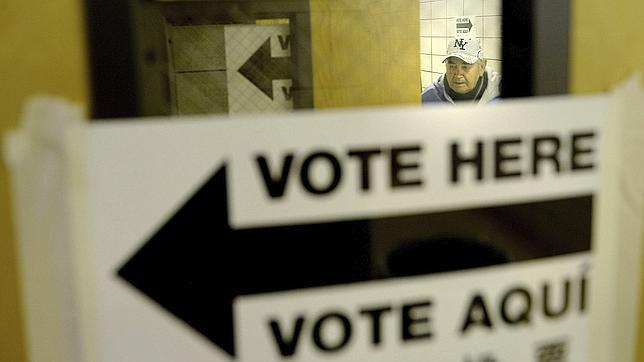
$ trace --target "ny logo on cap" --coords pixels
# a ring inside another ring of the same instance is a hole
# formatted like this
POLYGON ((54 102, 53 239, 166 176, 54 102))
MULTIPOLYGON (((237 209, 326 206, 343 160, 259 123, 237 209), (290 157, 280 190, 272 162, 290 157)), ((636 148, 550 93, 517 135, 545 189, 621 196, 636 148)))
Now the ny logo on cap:
POLYGON ((461 51, 462 50, 465 50, 465 46, 469 43, 464 39, 456 39, 454 47, 459 47, 461 51))

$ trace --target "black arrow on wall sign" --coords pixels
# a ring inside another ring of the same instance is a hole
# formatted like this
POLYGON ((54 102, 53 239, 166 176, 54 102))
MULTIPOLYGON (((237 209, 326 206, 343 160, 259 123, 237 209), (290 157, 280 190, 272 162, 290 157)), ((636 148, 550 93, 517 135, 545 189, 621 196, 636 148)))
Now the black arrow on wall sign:
POLYGON ((267 96, 272 100, 274 100, 272 81, 279 79, 291 79, 290 72, 290 57, 271 57, 271 45, 269 37, 242 66, 237 71, 251 82, 267 96))
POLYGON ((468 19, 468 23, 457 23, 457 29, 467 29, 469 32, 473 26, 474 25, 470 22, 472 21, 468 19))
MULTIPOLYGON (((384 218, 245 229, 237 230, 229 226, 226 180, 226 166, 222 166, 193 195, 128 261, 117 271, 118 275, 225 351, 234 357, 233 301, 238 296, 358 282, 377 279, 458 270, 507 262, 503 252, 485 243, 450 237, 432 235, 433 230, 426 230, 426 218, 447 216, 462 217, 462 211, 384 218), (404 240, 393 231, 385 245, 399 245, 387 252, 385 270, 374 262, 374 251, 383 246, 373 241, 373 230, 402 230, 411 224, 417 225, 429 237, 419 240, 404 240)), ((574 244, 568 240, 552 244, 562 246, 551 251, 553 255, 579 251, 578 249, 570 250, 574 244)), ((509 205, 475 210, 496 215, 509 205)), ((582 220, 590 230, 590 217, 581 217, 575 212, 576 221, 582 220)), ((512 210, 505 210, 510 215, 516 215, 512 210)), ((588 250, 586 242, 581 250, 588 250)), ((561 207, 554 203, 549 208, 561 207)))

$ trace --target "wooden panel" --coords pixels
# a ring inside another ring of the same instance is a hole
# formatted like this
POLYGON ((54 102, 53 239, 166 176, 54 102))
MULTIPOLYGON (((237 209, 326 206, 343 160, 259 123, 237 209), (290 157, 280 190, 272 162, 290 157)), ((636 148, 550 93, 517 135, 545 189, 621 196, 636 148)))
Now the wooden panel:
POLYGON ((312 0, 310 4, 311 18, 311 38, 314 96, 314 108, 326 108, 360 106, 394 104, 420 104, 419 45, 419 2, 415 0, 312 0))
POLYGON ((601 0, 572 0, 571 42, 571 68, 570 88, 573 93, 583 93, 607 91, 618 82, 624 79, 634 71, 644 71, 644 43, 641 39, 642 20, 644 16, 644 3, 640 0, 629 0, 613 2, 608 2, 601 0))

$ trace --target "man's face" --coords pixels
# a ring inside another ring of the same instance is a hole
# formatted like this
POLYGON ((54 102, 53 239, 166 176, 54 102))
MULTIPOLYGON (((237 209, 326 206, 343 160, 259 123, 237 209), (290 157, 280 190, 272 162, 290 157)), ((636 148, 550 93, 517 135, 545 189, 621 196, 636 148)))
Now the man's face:
POLYGON ((485 61, 479 61, 473 64, 469 64, 456 57, 451 57, 446 61, 447 79, 448 83, 451 89, 460 94, 464 94, 473 90, 479 79, 483 74, 485 67, 485 61))

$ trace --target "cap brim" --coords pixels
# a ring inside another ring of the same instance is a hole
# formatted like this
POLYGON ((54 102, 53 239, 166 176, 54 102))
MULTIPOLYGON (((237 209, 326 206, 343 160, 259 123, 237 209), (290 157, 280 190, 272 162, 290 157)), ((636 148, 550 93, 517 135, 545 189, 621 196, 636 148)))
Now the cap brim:
POLYGON ((480 58, 469 55, 457 53, 453 53, 455 54, 448 55, 444 58, 443 63, 444 63, 451 57, 456 57, 460 59, 469 64, 473 64, 477 62, 480 58))

